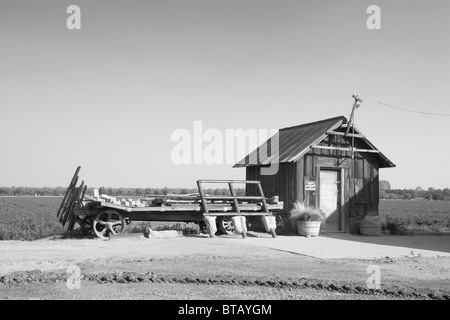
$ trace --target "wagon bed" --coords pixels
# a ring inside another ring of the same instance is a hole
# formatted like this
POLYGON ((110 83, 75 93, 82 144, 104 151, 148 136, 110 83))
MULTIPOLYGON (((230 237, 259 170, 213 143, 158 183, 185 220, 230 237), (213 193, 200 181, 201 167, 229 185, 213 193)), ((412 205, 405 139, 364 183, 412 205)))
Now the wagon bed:
POLYGON ((129 224, 132 221, 160 221, 183 222, 194 222, 206 227, 210 237, 214 237, 218 228, 224 233, 240 233, 245 239, 247 230, 247 218, 253 219, 260 217, 266 230, 275 237, 276 226, 274 213, 283 210, 283 202, 279 202, 276 196, 266 200, 259 181, 237 180, 198 180, 197 184, 199 193, 195 195, 156 195, 152 197, 144 197, 140 199, 140 206, 133 206, 110 202, 112 197, 98 196, 91 196, 86 194, 87 186, 82 182, 77 188, 78 175, 81 167, 78 167, 68 188, 57 214, 59 219, 63 226, 68 222, 68 232, 73 230, 77 223, 85 233, 94 232, 99 238, 106 239, 111 234, 122 233, 125 223, 129 224), (205 193, 203 188, 204 184, 213 184, 216 183, 225 183, 229 185, 230 196, 212 196, 205 193), (260 196, 238 196, 234 188, 235 184, 255 184, 259 190, 260 196))

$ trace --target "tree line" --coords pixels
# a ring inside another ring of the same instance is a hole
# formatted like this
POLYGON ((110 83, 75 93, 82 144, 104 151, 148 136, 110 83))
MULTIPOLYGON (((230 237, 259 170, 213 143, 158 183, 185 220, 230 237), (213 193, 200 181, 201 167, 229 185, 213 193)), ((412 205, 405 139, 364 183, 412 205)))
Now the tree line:
POLYGON ((391 189, 390 182, 383 180, 380 183, 380 190, 379 195, 380 199, 392 199, 415 200, 433 200, 450 201, 450 188, 439 189, 431 187, 424 189, 420 186, 419 186, 414 189, 391 189))
MULTIPOLYGON (((166 187, 160 188, 127 188, 121 187, 119 188, 103 187, 98 188, 100 195, 105 194, 110 196, 121 197, 134 196, 157 195, 179 194, 181 195, 198 193, 198 188, 170 188, 166 187)), ((63 196, 68 188, 62 187, 14 187, 0 187, 0 196, 63 196)), ((209 189, 204 189, 207 194, 212 195, 230 195, 230 192, 228 188, 207 188, 209 189)), ((237 195, 244 195, 245 193, 243 188, 236 188, 237 195)), ((87 188, 86 194, 93 195, 94 191, 94 188, 87 188)))
MULTIPOLYGON (((380 188, 380 199, 393 199, 416 200, 437 200, 450 201, 450 188, 439 189, 431 187, 424 190, 421 186, 414 189, 392 189, 389 182, 385 180, 381 180, 379 184, 380 188)), ((126 188, 122 187, 118 188, 104 187, 99 187, 99 194, 105 194, 111 196, 122 197, 133 196, 156 195, 179 194, 194 194, 198 193, 198 188, 170 188, 166 187, 160 188, 126 188)), ((0 196, 63 196, 68 188, 62 187, 14 187, 0 187, 0 196)), ((209 188, 204 191, 210 195, 230 195, 229 188, 209 188)), ((244 195, 245 192, 243 188, 236 189, 238 195, 244 195)), ((88 188, 86 194, 93 195, 93 188, 88 188)))

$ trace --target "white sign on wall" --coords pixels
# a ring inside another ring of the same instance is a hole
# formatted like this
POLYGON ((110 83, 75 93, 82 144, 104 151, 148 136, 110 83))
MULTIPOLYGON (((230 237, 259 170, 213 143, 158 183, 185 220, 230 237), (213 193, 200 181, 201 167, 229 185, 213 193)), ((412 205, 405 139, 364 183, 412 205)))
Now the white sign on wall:
POLYGON ((316 182, 314 181, 305 181, 305 191, 315 191, 316 189, 316 182))

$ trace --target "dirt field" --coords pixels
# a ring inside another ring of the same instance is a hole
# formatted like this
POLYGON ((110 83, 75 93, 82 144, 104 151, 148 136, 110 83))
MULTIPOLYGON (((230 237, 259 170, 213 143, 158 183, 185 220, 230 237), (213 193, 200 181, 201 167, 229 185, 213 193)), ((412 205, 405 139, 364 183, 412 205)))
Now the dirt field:
POLYGON ((167 239, 155 239, 137 238, 138 237, 101 241, 94 239, 46 239, 32 242, 2 241, 0 247, 0 299, 217 299, 254 299, 258 300, 293 299, 450 299, 450 257, 388 257, 373 259, 322 259, 291 252, 253 245, 238 237, 217 237, 213 239, 198 236, 167 239), (381 273, 381 289, 367 289, 366 281, 370 275, 366 269, 371 265, 379 266, 381 273), (67 282, 69 265, 80 270, 80 289, 68 289, 67 282))

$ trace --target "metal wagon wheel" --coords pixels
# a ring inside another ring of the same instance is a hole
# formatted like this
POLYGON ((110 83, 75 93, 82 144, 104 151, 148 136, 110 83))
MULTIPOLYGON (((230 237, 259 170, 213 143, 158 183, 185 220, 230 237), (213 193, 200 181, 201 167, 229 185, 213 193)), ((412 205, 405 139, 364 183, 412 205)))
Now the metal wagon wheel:
POLYGON ((94 232, 96 236, 103 240, 108 239, 110 234, 118 234, 122 233, 124 229, 125 223, 124 219, 122 215, 116 211, 112 210, 105 210, 97 215, 93 221, 92 227, 94 232))
POLYGON ((235 233, 235 228, 233 223, 232 216, 223 216, 218 219, 218 223, 220 231, 224 234, 230 235, 234 235, 235 233))

